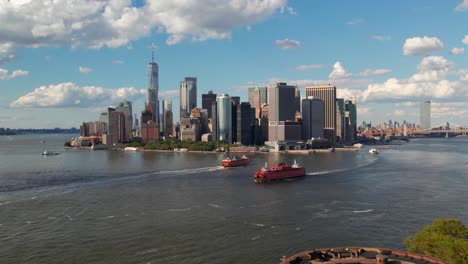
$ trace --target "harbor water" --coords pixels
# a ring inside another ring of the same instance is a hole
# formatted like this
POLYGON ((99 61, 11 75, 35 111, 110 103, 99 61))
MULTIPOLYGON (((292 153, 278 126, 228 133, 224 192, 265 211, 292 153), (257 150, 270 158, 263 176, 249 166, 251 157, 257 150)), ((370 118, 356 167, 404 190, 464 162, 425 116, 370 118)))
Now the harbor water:
POLYGON ((380 155, 371 155, 368 149, 299 155, 273 153, 250 154, 251 163, 247 166, 224 169, 220 166, 223 154, 64 150, 62 145, 73 135, 0 136, 0 263, 244 263, 279 263, 280 257, 314 248, 357 245, 404 249, 403 240, 438 218, 457 218, 468 224, 468 138, 415 139, 389 149, 379 149, 380 155), (295 160, 306 168, 307 176, 301 179, 263 184, 253 183, 253 173, 266 163, 292 162, 295 160), (60 152, 55 156, 41 156, 44 150, 60 152))

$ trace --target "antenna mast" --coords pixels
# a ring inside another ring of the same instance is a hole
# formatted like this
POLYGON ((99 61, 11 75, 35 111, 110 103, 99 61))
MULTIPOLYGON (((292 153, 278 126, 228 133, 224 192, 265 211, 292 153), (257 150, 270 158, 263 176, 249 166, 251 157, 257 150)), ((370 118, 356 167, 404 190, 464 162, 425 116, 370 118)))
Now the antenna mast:
POLYGON ((152 63, 154 63, 154 57, 156 45, 155 45, 153 42, 151 46, 152 48, 152 63))

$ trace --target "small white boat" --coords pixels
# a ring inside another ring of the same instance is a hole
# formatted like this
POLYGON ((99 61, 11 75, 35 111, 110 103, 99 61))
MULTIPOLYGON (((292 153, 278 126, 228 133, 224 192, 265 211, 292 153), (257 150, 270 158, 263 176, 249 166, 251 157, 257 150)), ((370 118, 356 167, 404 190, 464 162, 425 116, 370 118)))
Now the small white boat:
POLYGON ((47 150, 43 152, 42 155, 44 156, 48 156, 59 155, 59 154, 58 152, 50 151, 47 150))
POLYGON ((379 151, 377 149, 373 148, 369 150, 369 153, 374 154, 379 154, 379 151))
POLYGON ((136 151, 139 149, 136 147, 126 147, 125 146, 124 151, 136 151))

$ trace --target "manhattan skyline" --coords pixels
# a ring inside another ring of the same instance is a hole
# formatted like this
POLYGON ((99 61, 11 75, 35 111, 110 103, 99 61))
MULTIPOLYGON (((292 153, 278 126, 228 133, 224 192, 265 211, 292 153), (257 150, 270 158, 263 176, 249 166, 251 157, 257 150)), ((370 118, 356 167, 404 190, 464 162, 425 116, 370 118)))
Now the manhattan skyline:
MULTIPOLYGON (((378 123, 393 119, 419 123, 419 105, 422 100, 432 101, 432 125, 447 121, 467 125, 468 67, 465 50, 468 46, 468 31, 460 25, 468 23, 468 1, 362 1, 355 3, 340 1, 323 1, 303 2, 291 0, 241 1, 220 1, 215 8, 209 1, 197 0, 187 5, 177 1, 96 1, 76 0, 74 5, 67 5, 57 0, 46 5, 41 1, 15 0, 0 0, 0 127, 27 128, 77 127, 81 121, 94 120, 108 105, 117 105, 123 98, 132 101, 135 114, 143 110, 147 89, 147 66, 151 59, 151 43, 156 43, 155 62, 159 64, 159 99, 172 99, 174 110, 179 108, 179 81, 188 76, 198 77, 197 106, 201 108, 201 95, 211 90, 217 94, 227 93, 231 96, 241 96, 241 101, 248 101, 248 87, 262 86, 282 81, 299 86, 304 97, 304 87, 320 83, 329 83, 337 87, 337 97, 347 99, 357 96, 358 122, 369 120, 378 123)), ((176 110, 174 117, 180 116, 176 110)))

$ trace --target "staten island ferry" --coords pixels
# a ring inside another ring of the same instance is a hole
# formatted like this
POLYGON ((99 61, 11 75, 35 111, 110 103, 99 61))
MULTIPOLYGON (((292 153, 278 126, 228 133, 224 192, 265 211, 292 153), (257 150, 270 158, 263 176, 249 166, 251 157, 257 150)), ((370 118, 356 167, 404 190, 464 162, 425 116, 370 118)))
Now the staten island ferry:
POLYGON ((305 176, 305 168, 294 161, 295 162, 291 165, 283 163, 279 163, 278 165, 268 166, 266 162, 264 167, 256 172, 254 176, 254 182, 263 182, 279 180, 301 177, 305 176))
POLYGON ((240 158, 235 156, 231 157, 227 157, 227 158, 222 160, 222 166, 225 167, 233 167, 245 165, 249 163, 249 158, 244 155, 241 157, 240 158))

